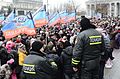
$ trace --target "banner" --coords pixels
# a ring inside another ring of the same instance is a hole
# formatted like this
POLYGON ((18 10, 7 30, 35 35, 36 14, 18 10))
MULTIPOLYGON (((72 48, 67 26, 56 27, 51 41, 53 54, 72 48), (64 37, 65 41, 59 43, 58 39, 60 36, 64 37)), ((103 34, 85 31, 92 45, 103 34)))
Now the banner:
POLYGON ((34 23, 33 23, 32 19, 31 19, 26 16, 22 15, 17 17, 14 19, 15 20, 11 22, 6 25, 2 28, 2 30, 6 39, 15 37, 20 34, 23 34, 32 35, 36 34, 34 27, 34 23))
POLYGON ((35 25, 35 27, 40 27, 47 24, 48 22, 48 18, 46 14, 46 11, 40 8, 41 9, 39 9, 33 14, 33 18, 35 25))

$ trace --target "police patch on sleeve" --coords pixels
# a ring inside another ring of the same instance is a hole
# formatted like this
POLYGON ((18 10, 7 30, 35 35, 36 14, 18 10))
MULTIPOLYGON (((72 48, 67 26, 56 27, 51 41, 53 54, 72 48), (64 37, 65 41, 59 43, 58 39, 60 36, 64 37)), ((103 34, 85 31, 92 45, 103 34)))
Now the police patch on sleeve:
POLYGON ((25 64, 23 64, 23 69, 24 73, 31 74, 36 74, 35 69, 35 65, 25 64))
POLYGON ((102 44, 102 36, 91 36, 89 37, 90 41, 90 45, 97 45, 102 44))

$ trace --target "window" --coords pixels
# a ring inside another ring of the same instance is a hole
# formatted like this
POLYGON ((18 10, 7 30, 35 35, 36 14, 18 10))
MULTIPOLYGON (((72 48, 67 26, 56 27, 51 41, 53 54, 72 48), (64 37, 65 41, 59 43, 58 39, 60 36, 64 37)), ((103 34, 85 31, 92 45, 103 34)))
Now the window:
POLYGON ((24 15, 24 11, 18 11, 18 15, 24 15))

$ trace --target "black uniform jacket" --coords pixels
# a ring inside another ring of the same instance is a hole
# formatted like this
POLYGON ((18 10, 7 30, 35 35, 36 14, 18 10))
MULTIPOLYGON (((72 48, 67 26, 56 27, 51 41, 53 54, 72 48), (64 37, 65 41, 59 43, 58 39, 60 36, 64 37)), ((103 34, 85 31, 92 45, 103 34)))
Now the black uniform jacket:
POLYGON ((54 62, 50 62, 49 59, 48 61, 46 57, 43 53, 39 52, 40 53, 33 51, 32 52, 31 50, 30 55, 27 56, 24 62, 23 66, 22 75, 22 79, 52 79, 52 77, 56 71, 57 69, 56 68, 56 64, 54 62))

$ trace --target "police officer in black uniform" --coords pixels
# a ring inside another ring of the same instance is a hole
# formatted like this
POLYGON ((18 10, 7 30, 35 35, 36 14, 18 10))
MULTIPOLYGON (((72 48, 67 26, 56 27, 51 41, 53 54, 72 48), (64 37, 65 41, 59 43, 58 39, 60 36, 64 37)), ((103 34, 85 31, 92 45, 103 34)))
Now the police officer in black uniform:
POLYGON ((42 42, 36 41, 34 42, 33 42, 32 46, 32 50, 31 50, 29 55, 25 58, 22 71, 22 79, 53 79, 53 77, 57 70, 57 66, 55 62, 53 60, 49 60, 47 59, 45 54, 40 51, 40 50, 43 46, 42 42))
POLYGON ((77 37, 75 46, 73 50, 72 64, 73 66, 74 71, 81 71, 79 72, 80 74, 80 79, 99 79, 99 71, 100 61, 102 53, 104 50, 104 41, 102 36, 99 32, 95 30, 95 26, 91 24, 89 19, 85 18, 83 18, 80 23, 81 23, 82 31, 77 37))

